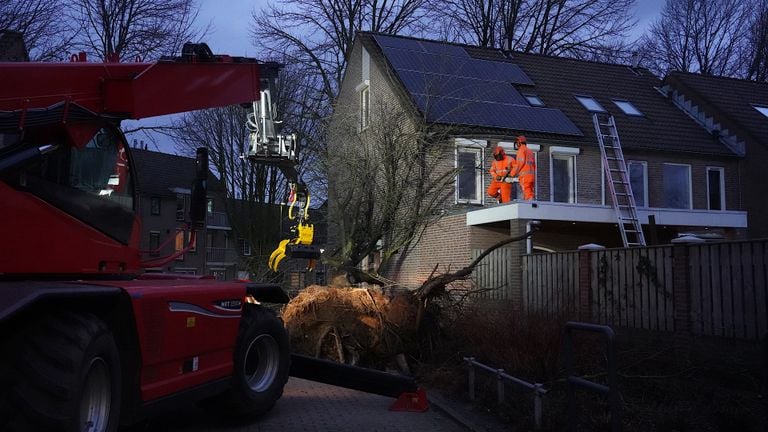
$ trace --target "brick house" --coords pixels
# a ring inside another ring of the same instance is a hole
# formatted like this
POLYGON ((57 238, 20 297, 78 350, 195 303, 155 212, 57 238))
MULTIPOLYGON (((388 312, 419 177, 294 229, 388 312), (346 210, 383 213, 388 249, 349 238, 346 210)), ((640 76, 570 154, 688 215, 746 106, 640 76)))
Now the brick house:
MULTIPOLYGON (((195 159, 174 155, 133 148, 131 152, 138 173, 138 198, 137 207, 142 223, 142 241, 141 246, 143 250, 154 250, 163 245, 159 252, 145 255, 145 259, 166 256, 184 247, 188 242, 189 232, 182 227, 188 216, 191 190, 195 173, 195 159)), ((250 253, 246 243, 233 237, 233 231, 224 208, 224 189, 213 174, 209 174, 206 226, 199 232, 195 249, 160 268, 152 268, 147 271, 203 275, 211 275, 223 281, 238 278, 237 270, 239 255, 250 253)))
POLYGON ((744 237, 748 214, 740 200, 741 184, 724 180, 737 176, 742 155, 700 126, 660 90, 662 82, 642 68, 503 51, 403 37, 364 32, 357 35, 337 101, 332 124, 356 115, 360 124, 375 123, 379 106, 387 105, 411 114, 411 121, 442 125, 450 131, 450 142, 446 142, 445 167, 461 169, 455 181, 453 198, 445 206, 444 215, 406 256, 398 257, 398 268, 389 276, 405 283, 420 283, 439 263, 454 269, 469 263, 472 249, 482 249, 507 236, 516 236, 528 231, 531 221, 539 222, 540 229, 532 241, 510 246, 518 251, 516 261, 524 253, 569 250, 590 242, 612 247, 623 245, 606 183, 593 117, 595 113, 613 115, 631 178, 640 223, 657 243, 666 243, 687 231, 727 238, 744 237), (524 134, 537 159, 536 201, 499 204, 485 196, 492 149, 498 145, 510 149, 516 136, 524 134), (655 219, 655 229, 649 230, 649 215, 655 219), (709 183, 718 191, 707 192, 709 183))
POLYGON ((740 184, 741 195, 737 197, 737 204, 748 211, 748 233, 751 238, 768 238, 768 202, 765 198, 766 183, 763 176, 768 165, 768 84, 759 82, 678 72, 674 72, 665 77, 662 89, 679 108, 687 113, 709 132, 716 136, 736 153, 740 155, 737 177, 726 177, 726 182, 735 181, 740 184))

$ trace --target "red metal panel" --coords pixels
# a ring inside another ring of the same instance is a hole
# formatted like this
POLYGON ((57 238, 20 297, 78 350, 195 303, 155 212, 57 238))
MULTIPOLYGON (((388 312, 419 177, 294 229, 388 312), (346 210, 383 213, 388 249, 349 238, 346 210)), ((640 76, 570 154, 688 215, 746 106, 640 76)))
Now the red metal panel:
POLYGON ((110 283, 126 290, 131 297, 141 346, 142 369, 141 378, 142 399, 146 401, 167 395, 211 380, 228 376, 232 373, 233 361, 233 351, 240 323, 241 309, 226 310, 216 307, 216 302, 224 300, 242 301, 246 292, 244 283, 209 280, 180 279, 175 281, 169 280, 139 280, 110 283), (196 370, 185 369, 185 362, 190 363, 194 358, 196 370))
POLYGON ((48 107, 58 103, 76 103, 98 114, 110 114, 134 119, 250 102, 259 99, 259 65, 255 63, 193 63, 171 62, 147 63, 3 63, 0 67, 0 80, 3 84, 3 93, 0 97, 0 112, 48 107))
POLYGON ((135 218, 130 241, 127 246, 120 243, 36 197, 30 194, 13 189, 4 182, 0 182, 0 214, 4 223, 0 223, 0 238, 3 242, 0 252, 0 274, 63 274, 136 273, 140 270, 138 249, 140 232, 139 220, 135 218), (107 265, 106 271, 99 269, 100 262, 107 265), (121 271, 119 267, 122 262, 125 266, 121 271))

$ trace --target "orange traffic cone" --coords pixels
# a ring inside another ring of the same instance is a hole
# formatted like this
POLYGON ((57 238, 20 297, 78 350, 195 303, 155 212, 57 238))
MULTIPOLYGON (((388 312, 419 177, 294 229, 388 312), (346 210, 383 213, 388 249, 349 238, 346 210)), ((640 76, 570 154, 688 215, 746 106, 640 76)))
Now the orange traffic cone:
POLYGON ((405 392, 401 394, 394 403, 390 406, 389 410, 392 411, 425 412, 430 407, 427 399, 425 390, 420 388, 415 392, 405 392))

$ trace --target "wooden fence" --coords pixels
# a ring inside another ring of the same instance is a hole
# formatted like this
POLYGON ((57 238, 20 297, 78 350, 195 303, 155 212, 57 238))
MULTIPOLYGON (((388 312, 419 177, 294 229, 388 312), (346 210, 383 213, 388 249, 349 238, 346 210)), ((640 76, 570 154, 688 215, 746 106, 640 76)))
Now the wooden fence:
POLYGON ((768 301, 766 294, 768 290, 768 240, 761 241, 735 242, 690 246, 688 250, 690 267, 691 305, 691 319, 692 331, 697 334, 753 339, 765 334, 768 330, 768 301))
POLYGON ((528 255, 522 256, 522 294, 523 310, 528 313, 535 312, 549 316, 554 316, 564 313, 575 313, 578 309, 579 256, 577 251, 559 253, 528 255))
MULTIPOLYGON (((671 332, 678 331, 701 335, 755 340, 768 333, 768 239, 731 242, 677 245, 526 255, 521 256, 518 272, 513 267, 515 249, 500 249, 490 254, 475 273, 475 282, 479 288, 496 288, 484 294, 487 299, 512 300, 520 303, 515 306, 525 313, 535 312, 551 315, 567 313, 592 322, 612 326, 671 332)), ((475 250, 473 259, 482 251, 475 250)))

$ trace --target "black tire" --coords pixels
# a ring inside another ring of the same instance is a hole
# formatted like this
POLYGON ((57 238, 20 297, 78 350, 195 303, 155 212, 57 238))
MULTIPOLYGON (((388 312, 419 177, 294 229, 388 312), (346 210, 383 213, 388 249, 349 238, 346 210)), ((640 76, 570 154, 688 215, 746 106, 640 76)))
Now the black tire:
POLYGON ((288 336, 281 320, 270 310, 257 306, 246 307, 240 329, 234 355, 234 368, 230 390, 214 400, 213 408, 238 420, 252 420, 270 411, 281 396, 289 375, 290 361, 290 350, 288 336))
POLYGON ((66 312, 39 320, 25 329, 24 336, 8 348, 13 359, 10 363, 14 373, 4 396, 10 408, 4 413, 8 416, 0 421, 0 429, 14 431, 33 431, 38 430, 76 432, 106 432, 117 431, 121 399, 121 378, 119 353, 112 334, 104 322, 90 314, 78 314, 66 312))

